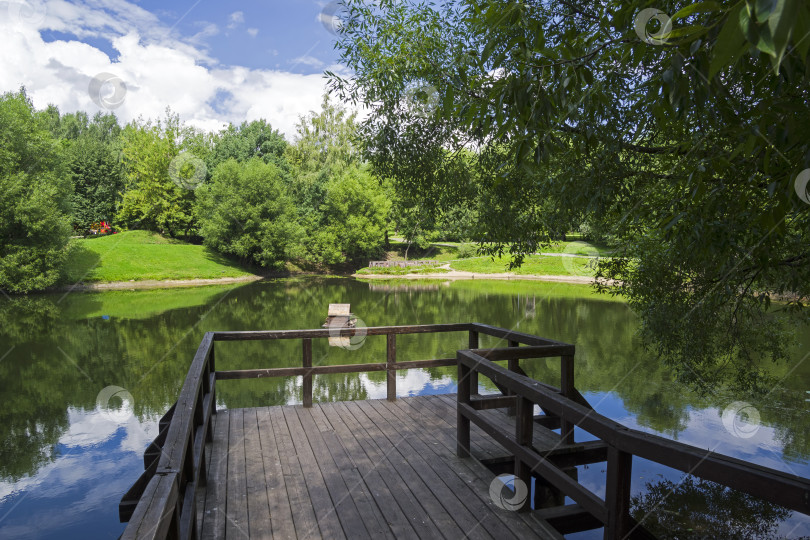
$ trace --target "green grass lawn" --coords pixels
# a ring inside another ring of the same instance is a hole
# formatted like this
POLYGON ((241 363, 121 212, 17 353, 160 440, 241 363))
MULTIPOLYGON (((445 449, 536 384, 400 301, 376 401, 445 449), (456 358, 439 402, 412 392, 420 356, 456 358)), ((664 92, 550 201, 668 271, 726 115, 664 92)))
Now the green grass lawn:
POLYGON ((423 274, 445 273, 450 271, 448 269, 431 266, 415 266, 411 267, 376 267, 374 268, 368 267, 360 269, 357 274, 390 275, 423 274))
POLYGON ((594 256, 598 256, 610 255, 613 250, 605 245, 579 240, 573 241, 557 242, 549 246, 540 249, 540 253, 564 253, 577 255, 594 256))
POLYGON ((450 264, 452 269, 477 273, 493 273, 512 272, 517 275, 528 275, 591 276, 595 273, 592 266, 594 259, 582 257, 534 256, 528 256, 521 267, 511 271, 507 269, 509 258, 502 258, 493 260, 489 257, 480 257, 456 261, 450 264))
POLYGON ((203 246, 190 244, 144 231, 129 231, 118 234, 95 238, 75 239, 71 246, 71 252, 66 268, 65 283, 73 283, 78 281, 93 282, 108 282, 138 280, 204 279, 247 276, 253 274, 250 270, 203 246))
POLYGON ((408 260, 417 260, 419 259, 441 261, 450 261, 458 258, 457 253, 457 247, 437 245, 432 245, 424 250, 420 250, 417 246, 412 246, 408 250, 408 243, 392 241, 390 244, 390 250, 386 252, 387 260, 405 260, 405 254, 407 249, 408 260))
MULTIPOLYGON (((580 255, 580 257, 540 256, 535 255, 527 257, 522 267, 511 271, 517 275, 527 275, 594 276, 593 261, 585 257, 604 256, 610 254, 612 250, 608 246, 578 240, 563 242, 558 242, 542 249, 542 253, 580 255)), ((424 251, 412 246, 408 252, 408 260, 430 260, 450 263, 451 269, 479 273, 507 273, 508 257, 493 260, 488 256, 480 256, 469 258, 459 258, 458 243, 444 242, 437 242, 424 251)), ((426 267, 413 267, 409 268, 361 268, 357 274, 396 275, 434 273, 440 273, 447 270, 426 267)), ((388 260, 403 260, 407 244, 403 242, 391 241, 391 250, 386 254, 388 260)))
MULTIPOLYGON (((612 249, 605 245, 579 240, 556 242, 540 249, 540 253, 563 253, 588 256, 603 256, 612 254, 612 249)), ((414 260, 420 259, 447 262, 460 259, 458 255, 458 247, 462 244, 455 242, 438 241, 425 250, 421 250, 412 245, 408 251, 408 260, 414 260)), ((390 250, 386 254, 388 260, 405 260, 405 251, 408 246, 405 242, 391 241, 390 250)), ((476 246, 474 243, 469 245, 476 246)))

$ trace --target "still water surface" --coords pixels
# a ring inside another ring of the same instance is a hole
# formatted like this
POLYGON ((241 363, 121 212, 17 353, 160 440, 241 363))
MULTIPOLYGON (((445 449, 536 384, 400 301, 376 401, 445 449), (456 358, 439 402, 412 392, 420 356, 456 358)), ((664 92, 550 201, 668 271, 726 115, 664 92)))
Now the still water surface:
MULTIPOLYGON (((531 282, 469 281, 452 283, 370 284, 349 279, 302 278, 268 281, 241 286, 34 296, 0 303, 0 538, 115 538, 124 530, 117 517, 117 501, 142 471, 143 448, 157 435, 157 420, 175 400, 200 339, 205 331, 314 328, 321 326, 329 303, 348 303, 367 326, 477 321, 576 343, 576 386, 599 412, 626 425, 810 478, 810 393, 810 335, 804 328, 789 363, 763 366, 781 382, 766 396, 733 394, 722 386, 702 397, 674 380, 672 371, 641 351, 633 337, 637 322, 626 304, 591 294, 589 287, 531 282), (131 410, 114 397, 105 408, 99 392, 110 386, 123 387, 132 397, 131 410), (754 417, 742 416, 724 424, 721 413, 733 402, 747 402, 754 417)), ((675 537, 799 538, 810 534, 810 519, 690 479, 643 459, 634 460, 633 491, 637 516, 655 510, 648 520, 675 537)), ((300 341, 217 343, 217 369, 234 369, 293 366, 300 362, 300 341)), ((301 403, 300 378, 218 382, 218 408, 301 403)), ((318 401, 384 398, 385 373, 315 376, 314 395, 318 401)), ((457 333, 398 337, 398 360, 450 357, 466 345, 466 334, 457 333)), ((398 381, 399 395, 455 392, 455 368, 401 371, 398 381)), ((354 351, 331 348, 322 340, 313 342, 315 364, 377 362, 385 356, 385 337, 373 335, 354 351)), ((556 385, 559 381, 559 364, 551 360, 522 361, 530 376, 556 385)), ((577 470, 579 480, 602 497, 604 470, 599 464, 577 470)), ((482 347, 505 345, 491 338, 482 338, 482 347)), ((583 533, 569 538, 601 538, 600 533, 583 533)))

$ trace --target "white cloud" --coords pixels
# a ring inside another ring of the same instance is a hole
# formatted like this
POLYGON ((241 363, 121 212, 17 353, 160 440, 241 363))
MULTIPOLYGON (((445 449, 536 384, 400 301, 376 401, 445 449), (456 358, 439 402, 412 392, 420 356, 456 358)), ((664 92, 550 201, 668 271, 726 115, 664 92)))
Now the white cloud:
POLYGON ((213 36, 219 34, 219 28, 216 24, 203 22, 197 24, 202 28, 198 33, 189 38, 189 42, 196 44, 203 44, 206 39, 213 36))
MULTIPOLYGON (((162 116, 169 106, 187 123, 206 130, 218 130, 227 122, 239 123, 264 118, 292 140, 298 116, 319 109, 326 83, 321 74, 305 75, 270 69, 252 69, 240 66, 223 66, 196 45, 196 41, 217 31, 215 25, 207 25, 195 37, 184 40, 176 36, 148 12, 123 0, 106 3, 106 9, 92 8, 83 3, 72 4, 58 0, 48 3, 44 20, 0 17, 0 32, 4 37, 4 52, 0 57, 0 91, 14 91, 24 84, 36 107, 41 108, 53 103, 64 113, 83 109, 91 115, 102 109, 95 105, 88 91, 89 82, 99 73, 111 73, 121 78, 126 86, 126 96, 121 106, 113 111, 123 123, 140 117, 155 118, 162 116), (78 40, 44 41, 40 33, 45 28, 76 35, 80 39, 91 37, 108 39, 117 54, 114 61, 102 50, 78 40)), ((318 69, 324 64, 311 56, 295 60, 318 69)), ((230 16, 232 22, 243 18, 240 11, 230 16)), ((0 11, 6 12, 1 2, 0 11)))
POLYGON ((259 33, 259 29, 255 28, 249 28, 248 27, 247 32, 250 36, 255 38, 258 34, 259 33))
POLYGON ((244 13, 240 11, 232 13, 229 17, 230 22, 227 27, 229 29, 234 29, 241 24, 245 23, 244 13))
POLYGON ((293 59, 290 61, 293 65, 297 65, 301 64, 313 67, 319 69, 324 66, 324 62, 310 55, 305 55, 293 59))

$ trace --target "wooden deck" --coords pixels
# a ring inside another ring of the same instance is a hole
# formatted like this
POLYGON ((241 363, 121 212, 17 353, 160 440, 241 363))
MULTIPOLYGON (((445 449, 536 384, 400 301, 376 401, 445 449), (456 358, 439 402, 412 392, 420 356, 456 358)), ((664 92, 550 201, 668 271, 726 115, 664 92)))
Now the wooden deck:
POLYGON ((118 517, 128 523, 121 540, 150 540, 214 538, 560 538, 563 534, 602 527, 605 540, 649 539, 653 536, 630 516, 633 459, 637 456, 810 516, 810 480, 623 426, 595 411, 574 386, 574 345, 477 322, 427 325, 372 327, 361 329, 368 337, 386 340, 385 362, 313 366, 312 339, 350 338, 361 330, 353 328, 205 333, 176 402, 160 420, 160 432, 144 452, 144 472, 121 498, 118 517), (302 405, 214 411, 217 380, 263 378, 268 377, 302 377, 302 405), (301 340, 300 366, 217 371, 215 343, 231 340, 301 340), (313 403, 313 378, 325 374, 375 372, 386 371, 387 400, 313 403), (458 394, 398 398, 396 384, 398 370, 456 365, 458 394), (468 349, 457 351, 455 358, 397 361, 398 335, 468 333, 468 349), (531 499, 508 502, 509 494, 489 491, 496 474, 511 473, 525 486, 535 484, 531 499), (560 359, 560 387, 529 378, 519 363, 560 359), (575 465, 605 462, 605 498, 579 483, 575 465), (477 395, 479 376, 489 380, 501 393, 477 395), (495 338, 502 347, 479 349, 479 334, 495 338), (575 443, 575 425, 594 440, 575 443), (517 511, 502 510, 507 502, 517 511))
MULTIPOLYGON (((476 459, 461 459, 456 456, 456 395, 401 398, 395 402, 376 400, 314 404, 310 409, 299 406, 281 406, 219 411, 214 417, 213 442, 208 463, 208 484, 198 492, 197 506, 202 538, 438 538, 563 538, 557 531, 534 514, 498 509, 488 494, 494 474, 476 459)), ((472 454, 481 460, 507 456, 507 452, 477 428, 472 428, 472 454)), ((557 434, 539 427, 535 436, 535 447, 560 446, 556 451, 565 452, 557 434)), ((495 410, 486 413, 501 416, 505 425, 511 420, 504 412, 495 410)))

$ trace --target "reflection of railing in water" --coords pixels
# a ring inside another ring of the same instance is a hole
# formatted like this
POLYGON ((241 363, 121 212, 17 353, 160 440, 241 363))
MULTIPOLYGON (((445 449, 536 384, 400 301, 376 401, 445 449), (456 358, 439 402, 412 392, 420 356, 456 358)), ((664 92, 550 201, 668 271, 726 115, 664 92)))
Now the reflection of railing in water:
POLYGON ((396 401, 396 372, 400 370, 457 365, 459 370, 457 417, 457 452, 462 456, 471 455, 471 421, 511 453, 516 476, 527 483, 532 475, 539 476, 578 504, 534 511, 537 516, 562 530, 605 526, 605 538, 648 537, 643 529, 632 522, 629 515, 631 461, 633 454, 744 491, 804 513, 810 512, 810 481, 652 435, 631 430, 596 413, 574 386, 574 345, 478 323, 331 329, 206 333, 195 355, 177 402, 160 421, 160 433, 144 454, 145 471, 119 503, 121 520, 130 522, 121 538, 197 538, 199 534, 197 511, 197 488, 206 485, 206 442, 213 442, 216 380, 301 376, 303 380, 303 407, 312 407, 312 376, 323 374, 386 371, 388 401, 396 401), (215 341, 282 340, 301 339, 300 367, 215 371, 215 341), (386 335, 386 362, 321 366, 312 366, 312 340, 338 336, 349 337, 364 333, 368 336, 386 335), (397 334, 468 332, 468 348, 452 358, 397 362, 397 334), (567 466, 607 461, 606 501, 594 495, 563 470, 567 466), (519 363, 522 359, 559 357, 561 361, 561 384, 558 388, 527 378, 519 363), (498 395, 477 396, 479 374, 490 379, 502 393, 498 395), (481 334, 508 341, 509 347, 489 349, 478 348, 481 334), (574 443, 574 425, 598 437, 599 441, 574 443), (506 408, 514 419, 492 422, 492 409, 506 408), (532 435, 542 434, 552 442, 542 447, 532 435), (534 416, 534 404, 539 405, 545 414, 534 416), (506 369, 493 362, 507 361, 506 369), (550 430, 560 428, 561 436, 550 430), (514 433, 507 429, 514 422, 514 433))

